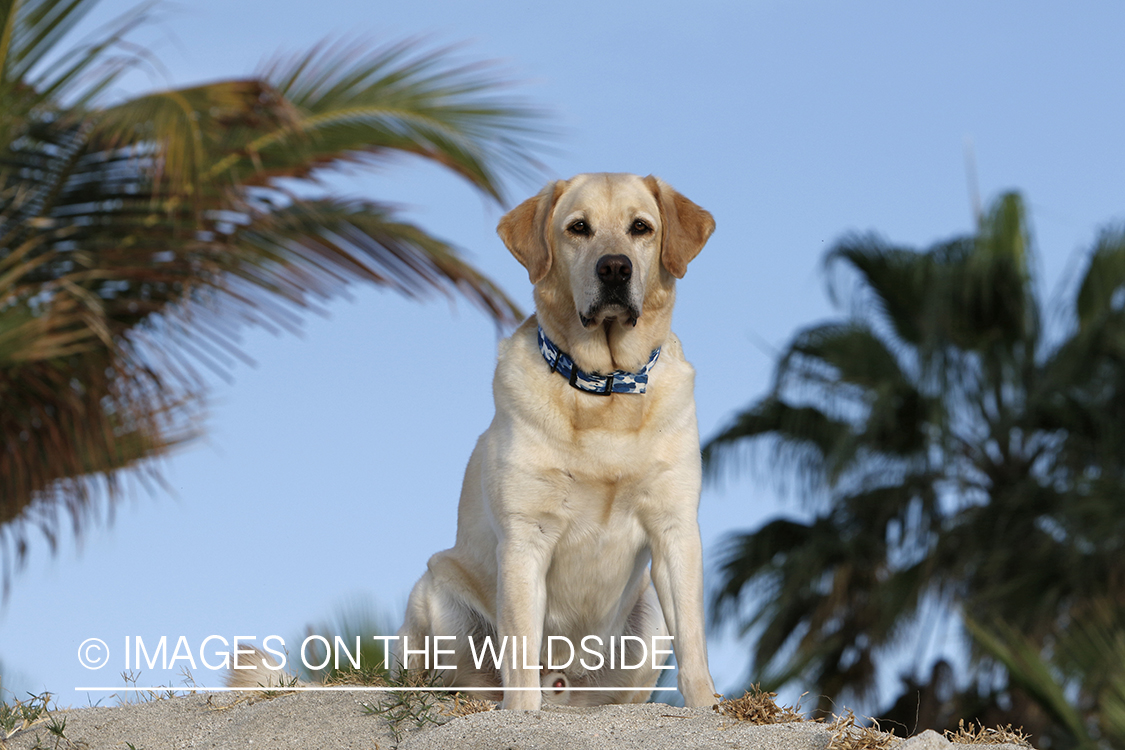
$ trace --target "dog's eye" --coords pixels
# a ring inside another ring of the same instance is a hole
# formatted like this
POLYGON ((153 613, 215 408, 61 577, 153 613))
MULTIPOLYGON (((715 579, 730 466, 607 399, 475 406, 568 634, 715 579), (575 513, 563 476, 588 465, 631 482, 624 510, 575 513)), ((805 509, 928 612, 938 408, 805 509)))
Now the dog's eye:
POLYGON ((582 236, 587 236, 591 233, 588 225, 585 221, 579 220, 572 223, 568 228, 571 233, 582 236))
POLYGON ((634 235, 642 235, 650 233, 652 231, 652 227, 646 222, 640 219, 636 219, 632 224, 630 228, 630 233, 634 235))

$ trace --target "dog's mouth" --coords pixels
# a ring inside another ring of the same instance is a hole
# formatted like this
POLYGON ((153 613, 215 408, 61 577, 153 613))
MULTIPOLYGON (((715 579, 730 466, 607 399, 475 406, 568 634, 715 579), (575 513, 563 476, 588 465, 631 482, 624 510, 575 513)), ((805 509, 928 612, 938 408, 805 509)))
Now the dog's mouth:
POLYGON ((583 328, 589 329, 604 323, 608 324, 614 321, 619 321, 624 325, 635 327, 641 314, 639 310, 631 304, 618 302, 599 301, 584 313, 578 313, 583 328))

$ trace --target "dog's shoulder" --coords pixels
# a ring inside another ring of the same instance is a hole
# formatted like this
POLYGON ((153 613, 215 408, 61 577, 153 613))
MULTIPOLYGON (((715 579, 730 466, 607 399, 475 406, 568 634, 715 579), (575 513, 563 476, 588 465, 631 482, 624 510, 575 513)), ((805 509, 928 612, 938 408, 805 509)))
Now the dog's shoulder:
POLYGON ((695 369, 687 359, 680 340, 674 332, 669 331, 667 338, 661 348, 660 360, 667 367, 663 372, 653 373, 654 387, 677 393, 680 398, 686 394, 691 399, 694 389, 695 369))
POLYGON ((669 331, 668 335, 661 349, 662 356, 666 355, 675 360, 687 363, 681 342, 677 335, 673 332, 669 331))
POLYGON ((539 350, 537 337, 538 323, 535 315, 532 315, 508 338, 501 341, 498 348, 498 357, 495 378, 495 386, 507 389, 526 389, 529 385, 529 381, 549 373, 545 362, 539 350))
POLYGON ((553 380, 559 376, 551 372, 538 347, 538 322, 533 314, 508 338, 500 342, 492 390, 498 416, 520 414, 537 422, 544 420, 550 421, 549 413, 564 409, 557 385, 553 380))

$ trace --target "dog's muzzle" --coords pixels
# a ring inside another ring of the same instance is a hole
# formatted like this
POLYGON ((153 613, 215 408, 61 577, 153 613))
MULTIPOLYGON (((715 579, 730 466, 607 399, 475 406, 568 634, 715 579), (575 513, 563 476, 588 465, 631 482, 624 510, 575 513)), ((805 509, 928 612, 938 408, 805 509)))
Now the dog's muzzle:
POLYGON ((631 260, 623 254, 609 254, 601 257, 595 265, 595 271, 599 279, 598 294, 593 305, 584 313, 578 313, 583 327, 590 327, 598 322, 599 314, 610 308, 618 308, 619 312, 615 311, 607 317, 617 317, 622 314, 630 325, 635 326, 640 315, 639 311, 631 299, 631 283, 633 272, 633 265, 631 260))

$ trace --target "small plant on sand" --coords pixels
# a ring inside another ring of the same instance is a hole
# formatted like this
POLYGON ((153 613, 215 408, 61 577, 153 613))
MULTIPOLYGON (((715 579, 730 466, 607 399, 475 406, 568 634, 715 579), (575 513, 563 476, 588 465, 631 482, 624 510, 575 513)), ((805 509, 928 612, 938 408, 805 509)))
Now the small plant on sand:
POLYGON ((47 731, 46 739, 37 733, 31 750, 59 750, 59 748, 73 748, 78 746, 65 736, 66 718, 55 714, 51 704, 51 693, 44 693, 37 695, 29 694, 29 698, 23 701, 14 699, 10 702, 4 699, 0 688, 0 748, 6 748, 6 740, 23 731, 41 727, 47 731))
MULTIPOLYGON (((125 691, 121 694, 114 693, 111 697, 115 698, 120 706, 132 703, 145 703, 172 698, 184 693, 174 686, 160 686, 156 689, 139 689, 137 686, 143 671, 124 670, 120 675, 126 686, 125 691)), ((188 688, 198 687, 190 670, 183 666, 180 673, 182 685, 188 688)))
POLYGON ((1029 735, 1025 734, 1022 728, 1015 729, 1010 725, 993 728, 986 728, 979 723, 975 726, 971 723, 966 727, 964 720, 960 720, 957 732, 946 731, 945 736, 951 743, 966 744, 1010 744, 1030 748, 1029 735))
MULTIPOLYGON (((263 691, 257 695, 263 699, 271 699, 286 695, 293 694, 294 691, 287 689, 299 686, 301 682, 298 676, 281 673, 276 679, 276 684, 277 689, 263 691)), ((273 687, 276 685, 272 682, 268 687, 273 687)))
POLYGON ((9 738, 19 732, 47 721, 51 711, 51 693, 45 693, 37 695, 29 694, 29 698, 21 701, 13 698, 11 702, 3 698, 3 692, 0 688, 0 742, 9 738))
POLYGON ((776 701, 777 693, 763 691, 756 683, 742 697, 734 699, 723 699, 712 707, 715 711, 724 716, 761 725, 804 721, 804 717, 800 712, 800 706, 792 707, 778 705, 776 701))
POLYGON ((379 715, 386 720, 396 742, 401 741, 403 732, 412 726, 418 728, 428 725, 441 725, 454 718, 492 709, 495 705, 488 701, 461 698, 460 694, 431 690, 416 689, 442 687, 441 675, 427 672, 405 670, 398 673, 383 673, 384 685, 403 689, 386 692, 378 702, 363 705, 365 712, 370 715, 379 715))
POLYGON ((132 703, 146 703, 158 700, 163 697, 160 692, 151 690, 143 690, 136 688, 143 673, 139 671, 125 670, 120 675, 126 686, 125 691, 120 694, 114 693, 113 697, 117 699, 119 705, 126 705, 132 703))
POLYGON ((396 675, 388 674, 385 679, 388 687, 402 687, 404 690, 387 692, 378 702, 363 705, 366 714, 382 716, 387 722, 396 742, 401 741, 404 729, 412 725, 419 728, 428 724, 439 725, 443 723, 441 705, 444 696, 435 691, 413 690, 409 688, 428 688, 441 686, 441 682, 437 675, 430 673, 405 670, 396 675))
MULTIPOLYGON (((65 735, 66 719, 52 716, 46 721, 45 728, 48 733, 48 739, 51 750, 58 750, 60 746, 65 748, 76 747, 75 743, 71 742, 65 735)), ((44 750, 49 746, 42 744, 42 738, 37 735, 35 743, 32 747, 32 750, 44 750)))
POLYGON ((878 721, 872 719, 872 726, 856 726, 856 717, 853 711, 847 710, 846 715, 838 716, 827 727, 833 733, 827 746, 827 750, 889 750, 896 739, 895 734, 881 731, 878 721))

